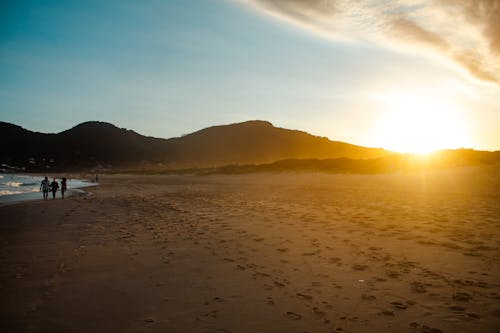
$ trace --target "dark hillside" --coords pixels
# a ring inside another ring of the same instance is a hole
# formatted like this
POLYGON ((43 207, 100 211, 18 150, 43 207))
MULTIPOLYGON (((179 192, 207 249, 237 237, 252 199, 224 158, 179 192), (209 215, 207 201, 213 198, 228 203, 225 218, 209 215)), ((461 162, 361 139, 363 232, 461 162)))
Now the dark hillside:
POLYGON ((314 136, 305 132, 274 127, 271 123, 264 121, 249 121, 241 123, 210 127, 173 140, 174 149, 177 154, 177 162, 184 164, 190 164, 194 163, 199 166, 207 165, 212 166, 230 164, 268 163, 287 158, 336 158, 340 157, 359 158, 370 158, 383 156, 389 153, 382 149, 376 149, 357 146, 341 142, 332 141, 323 137, 314 136))
POLYGON ((314 136, 305 132, 274 127, 271 123, 263 121, 248 121, 242 123, 210 127, 179 138, 161 139, 143 136, 133 131, 120 128, 108 123, 94 121, 80 124, 68 130, 55 134, 48 134, 33 132, 5 122, 0 122, 0 138, 4 143, 0 149, 0 163, 10 166, 22 167, 28 171, 106 167, 134 167, 147 165, 168 168, 199 167, 211 167, 229 164, 268 163, 287 158, 336 158, 343 157, 356 159, 381 157, 387 154, 386 150, 369 148, 333 141, 323 137, 314 136))

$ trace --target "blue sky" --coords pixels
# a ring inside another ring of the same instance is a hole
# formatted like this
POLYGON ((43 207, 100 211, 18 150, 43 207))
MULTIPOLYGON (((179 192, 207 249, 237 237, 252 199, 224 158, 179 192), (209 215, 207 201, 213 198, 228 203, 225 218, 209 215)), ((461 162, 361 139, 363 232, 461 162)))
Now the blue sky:
POLYGON ((381 146, 403 151, 406 147, 390 146, 398 139, 391 116, 399 108, 408 109, 405 100, 415 101, 434 112, 437 105, 458 116, 468 127, 450 135, 456 141, 442 142, 452 148, 467 146, 483 149, 500 149, 500 141, 496 133, 500 122, 499 85, 474 81, 458 69, 437 58, 418 52, 399 51, 370 40, 334 40, 300 25, 265 13, 262 6, 242 1, 210 0, 182 1, 24 1, 2 2, 0 12, 0 120, 14 123, 34 131, 59 132, 87 120, 107 121, 149 136, 174 137, 209 126, 258 119, 269 120, 276 126, 303 130, 333 139, 369 146, 381 146))

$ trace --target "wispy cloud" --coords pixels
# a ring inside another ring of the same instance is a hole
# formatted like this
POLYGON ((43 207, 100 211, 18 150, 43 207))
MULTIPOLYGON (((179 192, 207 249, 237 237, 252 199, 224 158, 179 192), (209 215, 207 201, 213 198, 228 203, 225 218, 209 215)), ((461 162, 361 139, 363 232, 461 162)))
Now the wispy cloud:
POLYGON ((299 25, 331 38, 341 40, 359 40, 371 42, 387 47, 439 56, 459 66, 477 79, 500 83, 500 0, 326 0, 241 0, 270 15, 299 25))

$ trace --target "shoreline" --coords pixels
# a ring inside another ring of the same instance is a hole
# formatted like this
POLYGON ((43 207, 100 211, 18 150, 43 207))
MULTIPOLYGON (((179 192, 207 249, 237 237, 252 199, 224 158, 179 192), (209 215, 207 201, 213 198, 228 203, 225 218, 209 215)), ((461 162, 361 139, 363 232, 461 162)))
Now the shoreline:
MULTIPOLYGON (((43 196, 41 191, 37 190, 39 186, 38 179, 37 182, 26 184, 29 185, 28 189, 32 191, 22 193, 8 194, 0 195, 0 207, 2 206, 21 203, 30 201, 43 200, 43 196)), ((67 178, 68 184, 68 188, 65 197, 71 196, 74 192, 74 190, 99 185, 99 183, 76 178, 74 174, 69 174, 67 178)), ((24 178, 29 177, 43 179, 46 175, 49 179, 54 178, 60 180, 60 176, 56 176, 55 174, 48 174, 42 175, 38 174, 16 173, 18 174, 11 173, 10 176, 16 178, 18 180, 22 179, 24 183, 20 183, 15 187, 11 187, 14 189, 25 187, 24 178)), ((62 199, 60 187, 56 193, 56 199, 62 199)), ((51 192, 49 192, 49 200, 53 200, 51 192)))
MULTIPOLYGON (((43 198, 42 192, 31 192, 27 193, 15 194, 9 195, 5 195, 4 198, 0 198, 0 207, 11 205, 15 205, 23 203, 28 202, 44 201, 43 198)), ((48 201, 64 200, 74 195, 85 195, 92 194, 92 192, 82 190, 85 188, 93 186, 97 186, 100 184, 96 183, 95 184, 86 186, 85 187, 68 189, 65 194, 65 199, 62 198, 59 189, 54 200, 52 199, 50 191, 48 201)))

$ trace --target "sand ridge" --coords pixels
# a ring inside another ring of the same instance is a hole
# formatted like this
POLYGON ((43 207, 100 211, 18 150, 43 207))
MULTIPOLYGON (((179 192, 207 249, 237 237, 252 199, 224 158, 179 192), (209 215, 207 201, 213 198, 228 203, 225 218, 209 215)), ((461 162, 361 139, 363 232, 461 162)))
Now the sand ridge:
POLYGON ((494 173, 467 170, 426 174, 364 176, 307 174, 219 176, 137 176, 119 175, 103 177, 91 196, 77 196, 64 200, 28 203, 0 208, 1 226, 1 260, 0 277, 3 301, 0 312, 2 331, 63 332, 111 331, 138 332, 495 332, 500 326, 500 217, 498 180, 494 173))

